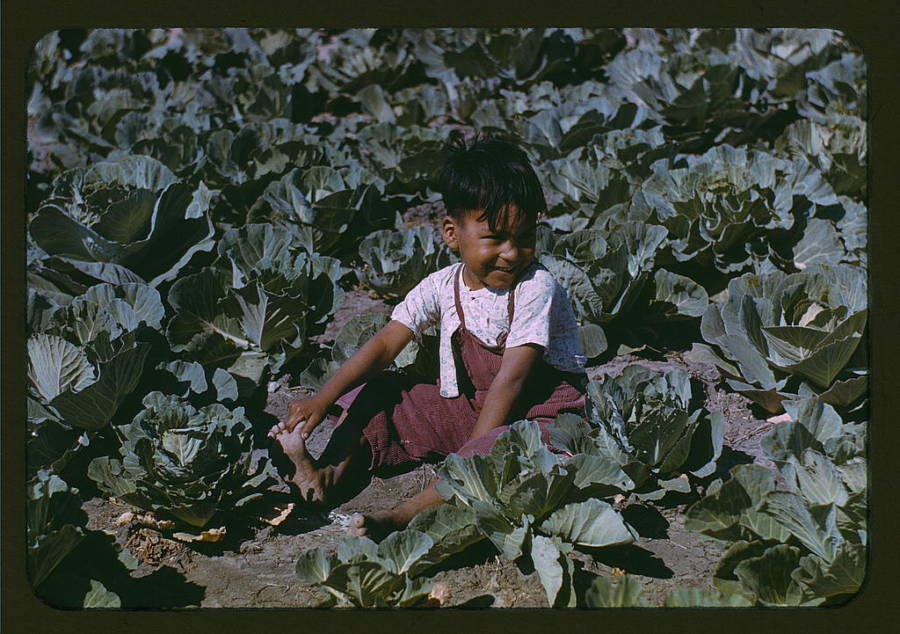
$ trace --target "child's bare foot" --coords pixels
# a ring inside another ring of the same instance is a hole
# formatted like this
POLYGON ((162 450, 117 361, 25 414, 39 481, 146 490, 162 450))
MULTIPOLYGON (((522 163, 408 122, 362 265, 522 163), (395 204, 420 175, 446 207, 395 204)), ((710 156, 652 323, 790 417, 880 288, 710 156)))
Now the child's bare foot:
POLYGON ((377 542, 381 541, 392 532, 405 528, 409 520, 399 516, 392 510, 385 510, 365 515, 360 513, 355 513, 351 517, 347 532, 353 536, 365 536, 377 542))
POLYGON ((366 515, 358 513, 352 515, 347 531, 352 536, 366 536, 375 541, 379 541, 392 532, 406 528, 413 517, 426 508, 442 502, 443 498, 438 494, 434 486, 437 479, 435 478, 427 487, 408 500, 404 501, 392 509, 380 511, 366 515))
POLYGON ((294 467, 294 474, 284 478, 287 482, 296 486, 303 501, 322 505, 326 504, 326 492, 327 486, 323 472, 316 467, 314 461, 305 448, 305 442, 301 435, 301 426, 297 425, 291 432, 284 431, 276 435, 275 439, 280 445, 282 450, 294 467))

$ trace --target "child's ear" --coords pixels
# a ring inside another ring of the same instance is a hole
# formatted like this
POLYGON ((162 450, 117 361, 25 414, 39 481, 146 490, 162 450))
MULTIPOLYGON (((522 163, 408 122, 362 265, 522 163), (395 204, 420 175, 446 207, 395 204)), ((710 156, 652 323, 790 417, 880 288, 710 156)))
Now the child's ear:
POLYGON ((455 251, 459 249, 458 228, 458 224, 456 220, 450 216, 444 216, 441 229, 444 242, 450 249, 455 251))

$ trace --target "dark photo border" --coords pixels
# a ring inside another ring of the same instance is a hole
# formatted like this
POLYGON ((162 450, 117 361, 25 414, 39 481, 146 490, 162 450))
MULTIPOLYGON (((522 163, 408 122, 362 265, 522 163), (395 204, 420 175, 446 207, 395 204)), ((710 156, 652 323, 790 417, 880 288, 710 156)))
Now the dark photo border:
POLYGON ((897 262, 900 219, 898 155, 900 151, 900 4, 896 0, 853 5, 845 0, 737 2, 714 4, 704 0, 603 2, 561 1, 534 4, 513 1, 430 3, 390 0, 371 2, 355 0, 231 3, 213 0, 178 1, 88 0, 6 0, 2 5, 2 206, 2 426, 2 552, 0 579, 3 632, 129 632, 199 631, 332 632, 362 630, 369 634, 381 632, 513 631, 517 633, 590 631, 739 632, 894 632, 900 619, 900 529, 895 501, 900 423, 897 419, 900 345, 896 323, 900 314, 900 267, 897 262), (861 592, 846 605, 834 608, 643 609, 577 610, 347 610, 229 609, 70 611, 51 608, 36 598, 25 574, 25 310, 25 142, 26 66, 35 41, 47 32, 64 28, 113 27, 151 28, 164 26, 196 27, 539 26, 682 27, 796 27, 837 29, 863 51, 869 72, 869 224, 871 411, 869 434, 869 547, 867 579, 861 592))

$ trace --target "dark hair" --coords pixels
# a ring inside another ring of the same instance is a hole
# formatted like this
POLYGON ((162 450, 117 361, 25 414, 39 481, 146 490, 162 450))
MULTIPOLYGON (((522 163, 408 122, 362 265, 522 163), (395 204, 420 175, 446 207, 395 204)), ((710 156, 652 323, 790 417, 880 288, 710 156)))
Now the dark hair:
POLYGON ((460 132, 454 131, 445 147, 447 158, 439 177, 438 189, 442 196, 448 215, 459 220, 468 210, 484 209, 488 224, 493 232, 502 210, 513 203, 528 218, 536 218, 538 214, 547 208, 541 184, 524 151, 511 142, 477 135, 471 145, 467 146, 460 132))

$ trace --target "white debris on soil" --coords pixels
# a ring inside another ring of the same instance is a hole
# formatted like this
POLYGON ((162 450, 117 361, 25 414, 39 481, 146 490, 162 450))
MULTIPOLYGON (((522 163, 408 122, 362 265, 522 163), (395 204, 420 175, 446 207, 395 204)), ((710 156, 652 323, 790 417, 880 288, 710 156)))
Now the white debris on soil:
POLYGON ((326 517, 334 524, 338 524, 343 528, 349 527, 351 518, 350 514, 343 513, 331 510, 326 517))

